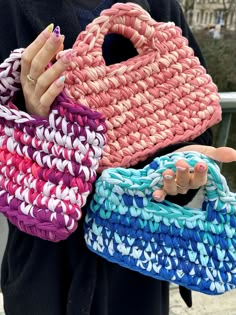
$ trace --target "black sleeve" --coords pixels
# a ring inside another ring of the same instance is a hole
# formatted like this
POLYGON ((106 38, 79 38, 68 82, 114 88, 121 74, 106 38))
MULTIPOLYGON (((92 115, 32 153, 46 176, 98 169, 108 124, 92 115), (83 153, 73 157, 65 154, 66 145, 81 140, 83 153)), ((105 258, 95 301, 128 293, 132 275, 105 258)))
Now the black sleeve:
POLYGON ((16 38, 17 34, 14 22, 13 16, 13 12, 8 2, 9 1, 5 1, 1 0, 0 3, 0 56, 0 63, 7 58, 10 54, 11 50, 18 48, 17 45, 17 40, 16 38))
POLYGON ((0 60, 1 62, 7 58, 13 49, 27 47, 47 25, 54 23, 55 26, 59 25, 65 37, 64 45, 65 49, 71 48, 81 29, 76 9, 75 11, 73 1, 65 1, 59 0, 55 1, 25 0, 0 0, 0 60))

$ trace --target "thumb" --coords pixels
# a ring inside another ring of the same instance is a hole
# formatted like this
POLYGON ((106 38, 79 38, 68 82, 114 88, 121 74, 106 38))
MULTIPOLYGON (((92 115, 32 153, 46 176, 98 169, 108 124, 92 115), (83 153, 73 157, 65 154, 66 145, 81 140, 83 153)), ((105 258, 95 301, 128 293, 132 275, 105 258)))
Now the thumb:
POLYGON ((236 150, 232 149, 234 148, 226 147, 222 147, 216 148, 212 146, 194 145, 189 145, 176 150, 176 152, 181 152, 192 151, 200 153, 205 155, 210 158, 223 163, 227 163, 231 162, 236 161, 236 150))

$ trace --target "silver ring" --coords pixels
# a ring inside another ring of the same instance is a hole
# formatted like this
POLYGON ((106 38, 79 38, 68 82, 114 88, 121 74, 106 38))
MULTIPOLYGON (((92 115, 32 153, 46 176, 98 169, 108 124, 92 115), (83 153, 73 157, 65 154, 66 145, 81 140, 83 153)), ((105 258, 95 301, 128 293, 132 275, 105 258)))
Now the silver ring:
POLYGON ((34 85, 36 84, 36 80, 31 77, 29 73, 27 76, 27 80, 30 81, 28 82, 34 85))
POLYGON ((183 186, 178 184, 176 178, 175 181, 177 188, 185 189, 188 188, 189 184, 189 182, 187 185, 183 186))

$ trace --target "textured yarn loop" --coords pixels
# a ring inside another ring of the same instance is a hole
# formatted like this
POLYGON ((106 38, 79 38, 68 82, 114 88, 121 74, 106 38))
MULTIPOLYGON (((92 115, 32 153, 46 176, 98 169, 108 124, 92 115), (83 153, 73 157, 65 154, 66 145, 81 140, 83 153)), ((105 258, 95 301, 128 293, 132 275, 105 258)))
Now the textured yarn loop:
POLYGON ((81 217, 81 209, 86 202, 88 196, 92 189, 92 184, 96 178, 96 173, 105 143, 105 134, 107 129, 104 117, 99 113, 91 110, 84 106, 72 101, 63 93, 58 96, 52 105, 48 119, 34 116, 19 110, 11 101, 20 87, 20 65, 23 49, 19 49, 12 52, 9 58, 0 65, 0 206, 0 211, 15 225, 21 230, 29 234, 48 240, 56 242, 66 238, 77 228, 77 222, 81 217))
POLYGON ((138 5, 133 3, 116 3, 109 9, 105 10, 82 32, 78 36, 72 48, 72 63, 66 72, 65 91, 72 98, 104 114, 107 120, 107 144, 102 158, 99 163, 99 171, 111 167, 128 167, 134 165, 159 149, 178 142, 191 140, 203 133, 208 128, 221 120, 221 109, 217 89, 211 78, 200 64, 199 59, 195 57, 193 49, 189 47, 187 39, 182 36, 181 29, 172 22, 164 23, 153 20, 149 14, 138 5), (107 33, 118 33, 131 40, 139 55, 119 63, 106 66, 102 53, 102 46, 107 33))
POLYGON ((96 182, 96 191, 88 209, 85 220, 85 238, 88 248, 108 260, 130 269, 155 278, 172 282, 190 289, 213 295, 217 295, 236 288, 236 194, 231 192, 224 178, 215 162, 204 155, 194 152, 176 152, 155 159, 143 169, 137 170, 133 169, 113 168, 103 171, 101 176, 96 182), (162 172, 168 168, 176 171, 175 162, 180 159, 185 159, 189 164, 192 171, 197 162, 206 162, 208 166, 207 182, 204 188, 204 200, 201 208, 184 207, 165 201, 158 203, 152 199, 152 192, 163 186, 162 172))

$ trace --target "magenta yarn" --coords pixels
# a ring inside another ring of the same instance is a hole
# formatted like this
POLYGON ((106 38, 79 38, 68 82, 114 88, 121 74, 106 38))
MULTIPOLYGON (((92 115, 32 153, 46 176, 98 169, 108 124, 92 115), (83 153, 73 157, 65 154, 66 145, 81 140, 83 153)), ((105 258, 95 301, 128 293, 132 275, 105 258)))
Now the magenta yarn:
POLYGON ((101 114, 71 100, 63 93, 57 97, 52 106, 48 119, 33 116, 17 109, 11 102, 16 92, 20 87, 20 61, 23 50, 19 49, 14 51, 0 66, 0 207, 0 211, 15 225, 22 231, 41 238, 56 242, 66 238, 77 228, 77 222, 82 216, 81 209, 86 202, 88 196, 92 189, 92 185, 96 177, 96 173, 105 143, 106 124, 101 114))

